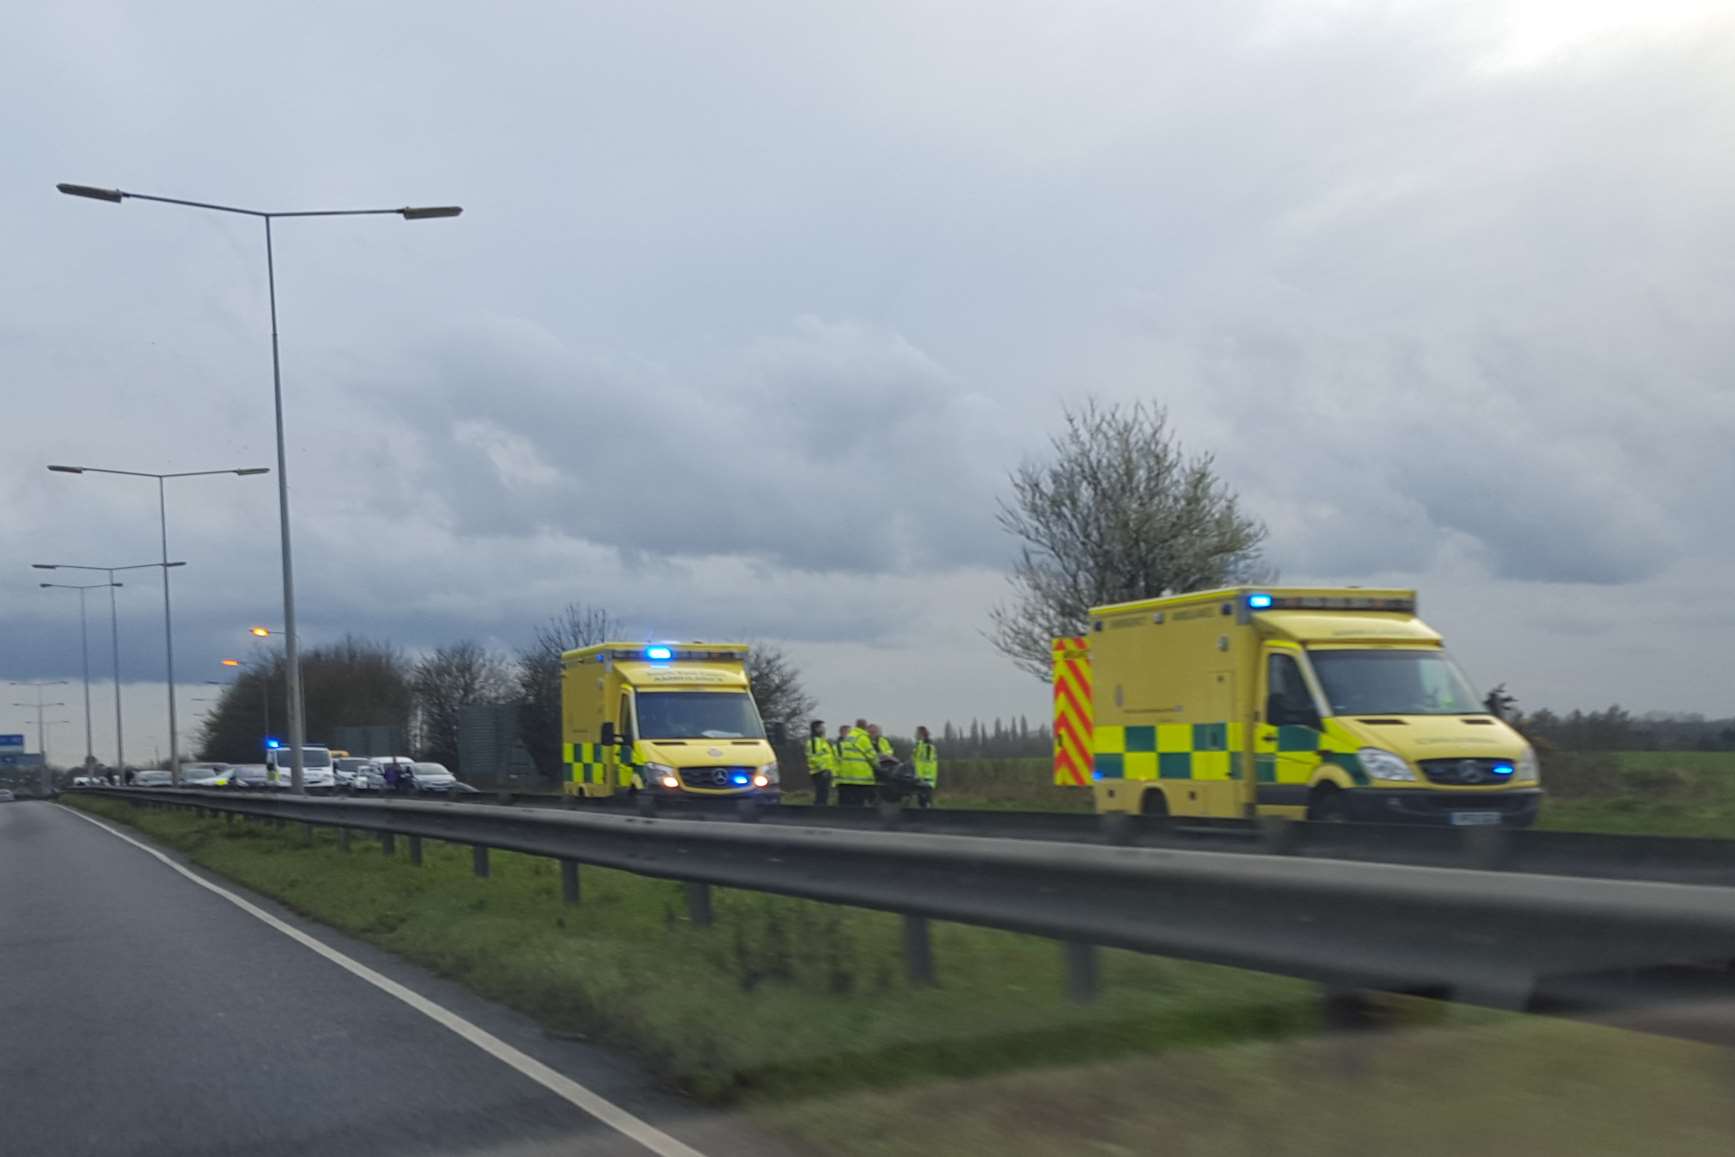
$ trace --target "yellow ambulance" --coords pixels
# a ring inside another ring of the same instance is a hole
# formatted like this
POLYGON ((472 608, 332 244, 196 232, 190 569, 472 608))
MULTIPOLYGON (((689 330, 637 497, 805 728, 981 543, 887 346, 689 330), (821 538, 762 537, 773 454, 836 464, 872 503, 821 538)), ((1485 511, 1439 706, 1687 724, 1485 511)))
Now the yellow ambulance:
POLYGON ((646 792, 659 798, 702 797, 750 797, 772 802, 780 797, 780 776, 772 741, 754 703, 745 666, 747 646, 729 643, 605 643, 563 653, 562 694, 563 759, 567 768, 565 793, 593 799, 646 792))
POLYGON ((1054 640, 1055 782, 1091 788, 1098 811, 1213 818, 1289 817, 1298 819, 1529 826, 1537 816, 1542 795, 1536 754, 1511 726, 1489 713, 1442 645, 1441 636, 1416 617, 1416 592, 1399 589, 1239 587, 1092 608, 1087 635, 1054 640))

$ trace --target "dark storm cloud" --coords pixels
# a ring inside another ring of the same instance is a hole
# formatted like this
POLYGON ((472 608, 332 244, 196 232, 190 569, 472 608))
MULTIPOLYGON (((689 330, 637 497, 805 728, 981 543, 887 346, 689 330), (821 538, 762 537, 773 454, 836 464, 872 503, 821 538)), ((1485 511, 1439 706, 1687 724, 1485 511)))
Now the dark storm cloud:
POLYGON ((422 442, 409 467, 448 508, 462 534, 522 536, 548 531, 648 555, 742 555, 800 569, 878 572, 998 562, 1007 552, 991 517, 1006 447, 1005 414, 899 335, 860 324, 798 319, 788 333, 757 340, 727 364, 690 377, 665 368, 589 365, 525 323, 500 324, 466 335, 415 382, 413 399, 399 394, 381 402, 409 415, 422 442))

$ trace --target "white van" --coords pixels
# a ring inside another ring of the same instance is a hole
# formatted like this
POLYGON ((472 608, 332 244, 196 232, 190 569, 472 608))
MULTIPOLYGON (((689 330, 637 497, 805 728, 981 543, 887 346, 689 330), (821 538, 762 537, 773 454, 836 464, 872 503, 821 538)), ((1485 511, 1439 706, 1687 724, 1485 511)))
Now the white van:
MULTIPOLYGON (((303 763, 303 788, 309 791, 332 791, 335 786, 332 757, 329 748, 323 745, 304 745, 302 749, 303 763)), ((268 748, 266 753, 267 781, 269 787, 287 790, 291 787, 292 771, 290 750, 286 747, 268 748)))

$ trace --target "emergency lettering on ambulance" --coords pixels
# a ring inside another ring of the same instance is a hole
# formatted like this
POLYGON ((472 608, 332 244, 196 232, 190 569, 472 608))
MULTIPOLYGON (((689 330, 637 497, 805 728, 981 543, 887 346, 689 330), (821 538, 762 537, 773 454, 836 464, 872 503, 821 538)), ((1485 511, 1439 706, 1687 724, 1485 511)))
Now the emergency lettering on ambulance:
POLYGON ((745 644, 671 643, 605 643, 563 653, 562 734, 566 794, 594 799, 645 792, 658 797, 752 797, 774 802, 781 794, 776 756, 751 694, 745 663, 745 644))
POLYGON ((1488 712, 1443 647, 1441 636, 1416 617, 1416 592, 1396 589, 1239 587, 1092 608, 1088 635, 1054 640, 1055 783, 1091 787, 1098 811, 1220 818, 1282 817, 1327 820, 1529 826, 1537 816, 1542 794, 1536 756, 1516 730, 1488 712))

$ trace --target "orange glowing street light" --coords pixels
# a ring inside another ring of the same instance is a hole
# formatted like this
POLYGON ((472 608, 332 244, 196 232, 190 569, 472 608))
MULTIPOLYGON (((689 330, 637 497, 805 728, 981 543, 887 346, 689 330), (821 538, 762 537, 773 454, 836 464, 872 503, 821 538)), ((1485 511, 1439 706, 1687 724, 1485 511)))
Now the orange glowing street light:
POLYGON ((239 667, 241 664, 239 660, 230 658, 225 658, 220 661, 222 666, 229 667, 239 667))
POLYGON ((250 629, 250 634, 257 637, 269 637, 272 633, 269 628, 261 626, 255 626, 250 629))

